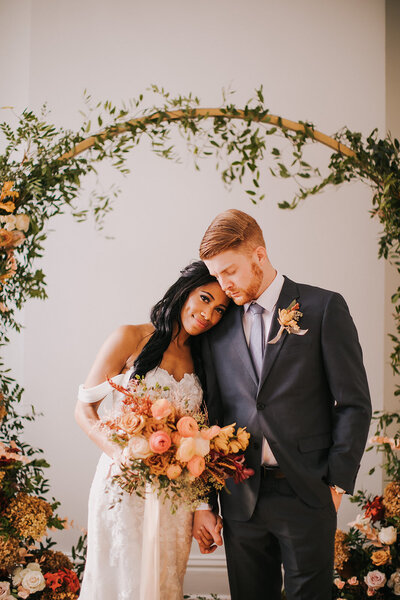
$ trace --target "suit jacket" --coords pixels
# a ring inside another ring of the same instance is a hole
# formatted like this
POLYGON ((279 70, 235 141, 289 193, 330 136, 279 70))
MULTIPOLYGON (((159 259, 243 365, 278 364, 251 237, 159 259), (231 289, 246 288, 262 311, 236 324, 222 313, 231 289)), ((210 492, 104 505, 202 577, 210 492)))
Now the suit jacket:
POLYGON ((243 483, 235 484, 231 478, 227 482, 228 493, 223 490, 220 496, 223 516, 244 521, 251 517, 257 500, 260 482, 262 438, 266 437, 280 467, 293 489, 304 502, 313 507, 322 507, 331 501, 329 484, 340 486, 349 493, 353 493, 356 477, 367 438, 371 415, 371 403, 366 375, 356 329, 345 301, 340 294, 312 286, 295 283, 286 277, 277 303, 269 335, 270 340, 278 333, 277 308, 287 308, 294 299, 298 300, 303 315, 299 322, 300 328, 309 330, 303 337, 284 332, 276 344, 267 346, 260 381, 255 374, 242 326, 242 307, 232 305, 220 323, 202 337, 202 353, 206 376, 205 396, 211 422, 225 425, 236 422, 237 426, 246 427, 251 436, 246 455, 247 465, 255 470, 255 474, 243 483))

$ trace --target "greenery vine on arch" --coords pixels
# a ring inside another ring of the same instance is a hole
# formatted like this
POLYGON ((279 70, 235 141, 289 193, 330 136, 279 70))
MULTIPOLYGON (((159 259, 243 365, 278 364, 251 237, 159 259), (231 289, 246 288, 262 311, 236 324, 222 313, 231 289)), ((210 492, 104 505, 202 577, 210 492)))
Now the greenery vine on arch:
MULTIPOLYGON (((107 160, 122 174, 129 173, 126 162, 129 152, 145 139, 149 140, 153 152, 166 159, 179 160, 178 148, 172 139, 172 131, 177 129, 198 170, 203 159, 213 158, 225 185, 240 183, 251 201, 256 203, 264 199, 262 178, 265 172, 286 179, 293 178, 298 185, 293 199, 278 204, 282 209, 293 209, 303 200, 327 187, 356 179, 368 184, 373 192, 370 212, 382 225, 378 254, 392 263, 400 274, 400 143, 389 135, 382 139, 375 128, 367 138, 344 127, 331 137, 319 132, 311 122, 294 122, 271 114, 265 105, 262 86, 242 109, 235 106, 230 95, 224 95, 222 106, 214 109, 201 108, 199 99, 192 94, 175 97, 153 85, 151 91, 161 101, 149 104, 143 94, 118 108, 109 101, 94 103, 87 94, 83 123, 78 131, 57 128, 47 121, 48 114, 45 107, 39 115, 27 110, 10 122, 0 123, 4 151, 0 156, 0 345, 7 344, 9 329, 21 330, 17 312, 30 297, 46 298, 45 275, 35 263, 43 254, 47 220, 69 208, 78 221, 93 216, 100 230, 118 192, 116 187, 106 193, 92 192, 88 207, 79 206, 79 192, 82 178, 89 173, 97 173, 96 164, 107 160), (304 152, 308 143, 322 142, 333 150, 324 175, 306 160, 304 152), (290 159, 286 157, 282 144, 290 148, 290 159), (279 135, 282 143, 271 143, 279 135), (268 152, 271 158, 268 163, 265 159, 268 152)), ((0 441, 17 440, 23 426, 23 418, 35 418, 34 407, 30 417, 20 417, 14 405, 21 401, 22 389, 10 376, 4 365, 0 364, 1 387, 0 404, 0 441)), ((45 460, 36 459, 27 464, 19 463, 19 478, 33 481, 31 491, 39 496, 49 489, 41 469, 48 466, 45 460)), ((397 333, 392 335, 393 347, 391 359, 394 372, 400 374, 400 286, 392 295, 397 333)), ((39 452, 24 444, 21 449, 29 456, 39 452)), ((62 529, 62 521, 55 516, 51 524, 62 529)), ((396 386, 396 395, 400 395, 400 386, 396 386)))

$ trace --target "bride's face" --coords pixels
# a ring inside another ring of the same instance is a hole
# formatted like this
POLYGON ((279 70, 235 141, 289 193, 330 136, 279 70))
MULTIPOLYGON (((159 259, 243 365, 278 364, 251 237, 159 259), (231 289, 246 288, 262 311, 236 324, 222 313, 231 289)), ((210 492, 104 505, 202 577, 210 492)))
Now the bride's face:
POLYGON ((189 295, 182 308, 181 315, 182 326, 189 335, 198 335, 208 330, 219 322, 227 308, 230 300, 222 290, 218 282, 211 282, 194 289, 189 295))

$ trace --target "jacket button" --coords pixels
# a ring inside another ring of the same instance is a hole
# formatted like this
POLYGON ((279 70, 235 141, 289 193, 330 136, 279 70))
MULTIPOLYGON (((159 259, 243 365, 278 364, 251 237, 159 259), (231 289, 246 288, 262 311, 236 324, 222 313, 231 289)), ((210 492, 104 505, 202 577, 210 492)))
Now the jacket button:
POLYGON ((257 409, 259 410, 263 410, 265 408, 265 404, 261 403, 257 403, 256 406, 257 409))

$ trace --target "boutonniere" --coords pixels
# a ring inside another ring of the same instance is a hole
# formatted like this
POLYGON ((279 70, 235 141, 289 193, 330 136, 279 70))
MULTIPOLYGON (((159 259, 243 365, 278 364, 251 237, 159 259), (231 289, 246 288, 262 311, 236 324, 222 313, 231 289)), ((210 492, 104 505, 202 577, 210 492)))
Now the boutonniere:
POLYGON ((297 322, 299 318, 303 316, 303 313, 299 311, 299 305, 294 299, 289 306, 285 309, 278 309, 278 321, 280 325, 280 328, 277 335, 267 343, 274 344, 279 341, 284 330, 286 330, 289 334, 304 335, 308 332, 308 329, 300 329, 300 328, 297 322))

